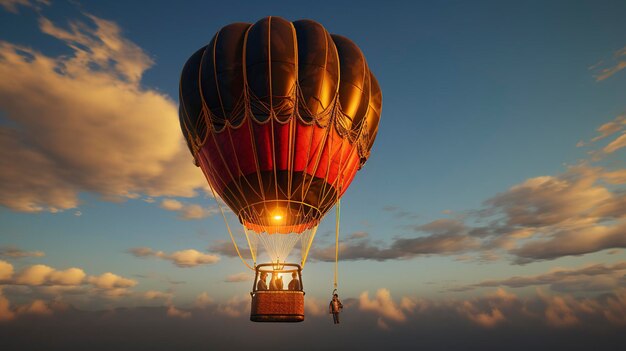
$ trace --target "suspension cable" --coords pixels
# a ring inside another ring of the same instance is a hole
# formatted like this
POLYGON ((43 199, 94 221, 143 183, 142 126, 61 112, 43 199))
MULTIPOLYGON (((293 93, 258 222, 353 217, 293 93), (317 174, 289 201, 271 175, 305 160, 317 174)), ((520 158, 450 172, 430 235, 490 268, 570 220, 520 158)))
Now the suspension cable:
POLYGON ((213 196, 219 208, 221 213, 228 232, 230 236, 231 240, 238 255, 242 262, 250 269, 254 271, 255 269, 247 263, 247 262, 242 256, 232 233, 231 229, 224 212, 223 208, 220 203, 210 182, 209 183, 209 187, 211 190, 213 196))

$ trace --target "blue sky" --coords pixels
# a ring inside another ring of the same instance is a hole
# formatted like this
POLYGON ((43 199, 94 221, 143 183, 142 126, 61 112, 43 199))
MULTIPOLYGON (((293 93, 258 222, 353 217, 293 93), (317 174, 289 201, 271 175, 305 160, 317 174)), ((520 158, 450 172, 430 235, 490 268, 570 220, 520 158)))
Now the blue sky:
MULTIPOLYGON (((349 2, 187 2, 179 6, 170 2, 0 1, 0 132, 0 297, 9 302, 4 319, 17 322, 25 312, 60 315, 51 302, 62 301, 88 311, 127 306, 165 306, 170 317, 193 315, 203 296, 210 296, 217 313, 231 307, 244 312, 230 318, 245 319, 245 299, 252 282, 229 282, 247 269, 235 258, 216 247, 229 236, 201 177, 183 144, 177 118, 178 79, 185 60, 223 26, 233 22, 254 22, 269 14, 292 20, 311 18, 323 24, 329 32, 347 36, 360 46, 380 83, 384 98, 380 130, 370 158, 342 200, 340 287, 343 296, 354 299, 354 310, 378 316, 373 328, 392 328, 416 317, 415 306, 401 301, 466 301, 487 296, 495 290, 512 297, 544 300, 549 311, 551 297, 563 296, 580 326, 587 321, 576 312, 574 301, 608 295, 624 296, 626 230, 624 148, 626 144, 626 69, 626 5, 623 1, 577 2, 446 1, 387 4, 365 1, 356 6, 349 2), (195 249, 190 267, 179 267, 175 253, 195 249), (605 271, 588 275, 581 270, 599 264, 605 271), (32 266, 52 269, 34 277, 32 266), (132 248, 151 248, 143 258, 132 248), (567 278, 552 274, 556 269, 570 272, 567 278), (528 278, 525 283, 508 280, 516 275, 528 278)), ((324 262, 324 250, 333 244, 334 216, 331 212, 320 228, 304 278, 308 299, 322 304, 332 289, 332 262, 324 262)), ((492 306, 481 320, 478 306, 465 312, 468 320, 480 326, 515 319, 492 306)), ((626 323, 626 313, 605 323, 626 323)))

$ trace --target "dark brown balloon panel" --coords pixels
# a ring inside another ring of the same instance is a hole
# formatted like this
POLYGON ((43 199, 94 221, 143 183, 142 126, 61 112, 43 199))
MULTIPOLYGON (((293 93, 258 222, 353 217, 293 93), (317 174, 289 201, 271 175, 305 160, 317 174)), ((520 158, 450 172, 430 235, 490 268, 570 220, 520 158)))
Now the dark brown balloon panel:
POLYGON ((309 20, 290 22, 278 17, 267 17, 253 24, 236 23, 225 26, 203 47, 189 58, 182 71, 180 85, 180 124, 189 147, 211 186, 233 211, 247 228, 260 232, 277 233, 301 232, 317 224, 348 188, 356 173, 367 160, 377 132, 382 106, 381 90, 360 49, 348 38, 329 34, 320 23, 309 20))

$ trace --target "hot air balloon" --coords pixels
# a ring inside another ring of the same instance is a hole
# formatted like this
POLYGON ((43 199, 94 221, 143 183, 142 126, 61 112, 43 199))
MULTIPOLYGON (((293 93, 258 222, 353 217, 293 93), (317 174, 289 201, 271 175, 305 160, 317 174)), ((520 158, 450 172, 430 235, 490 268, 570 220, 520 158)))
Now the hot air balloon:
POLYGON ((180 83, 180 125, 195 163, 202 170, 216 198, 221 198, 242 224, 253 265, 245 261, 224 215, 231 239, 242 261, 256 272, 252 295, 251 321, 298 322, 304 319, 304 295, 301 282, 297 290, 259 290, 259 279, 263 272, 278 274, 295 273, 302 283, 301 273, 320 221, 336 205, 368 158, 377 133, 382 104, 381 90, 360 49, 346 37, 329 34, 321 24, 310 20, 288 21, 278 17, 266 17, 253 24, 235 22, 220 29, 207 45, 195 52, 183 67, 180 83), (285 262, 290 252, 299 241, 301 257, 300 263, 285 262), (269 262, 257 263, 259 241, 269 257, 269 262))

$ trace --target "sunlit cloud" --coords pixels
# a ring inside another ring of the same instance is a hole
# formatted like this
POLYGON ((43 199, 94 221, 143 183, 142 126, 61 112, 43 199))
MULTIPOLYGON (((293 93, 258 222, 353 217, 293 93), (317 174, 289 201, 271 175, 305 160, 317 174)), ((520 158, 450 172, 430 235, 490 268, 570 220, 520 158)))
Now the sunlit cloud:
POLYGON ((162 251, 156 251, 147 247, 138 247, 136 248, 131 248, 128 252, 137 257, 145 258, 150 257, 154 257, 169 261, 179 267, 184 268, 195 267, 199 265, 210 264, 216 263, 220 259, 218 255, 206 254, 198 251, 194 249, 190 249, 173 252, 169 254, 162 251))
POLYGON ((606 154, 614 153, 616 151, 622 148, 626 147, 626 132, 624 133, 623 133, 618 137, 603 148, 603 152, 606 154))
MULTIPOLYGON (((373 242, 365 237, 357 241, 339 242, 339 255, 341 260, 374 260, 383 261, 393 259, 405 259, 423 255, 448 255, 461 253, 476 249, 479 245, 479 241, 475 238, 468 235, 469 228, 457 220, 441 219, 424 225, 412 226, 411 230, 417 232, 424 233, 429 235, 412 238, 397 238, 387 247, 373 242)), ((313 247, 309 256, 312 260, 327 261, 335 261, 335 248, 333 244, 325 247, 313 247)))
POLYGON ((598 82, 606 79, 614 75, 625 68, 626 68, 626 47, 623 48, 615 52, 610 60, 599 62, 590 68, 595 71, 594 77, 598 82))
POLYGON ((181 135, 174 101, 162 93, 141 86, 141 76, 155 63, 140 47, 124 37, 120 28, 113 22, 86 14, 87 22, 71 22, 67 30, 41 16, 39 23, 41 31, 65 43, 71 51, 58 57, 51 57, 30 48, 0 41, 0 109, 11 122, 0 127, 0 157, 8 167, 0 167, 0 204, 17 211, 30 212, 48 211, 55 212, 77 207, 79 192, 93 192, 108 200, 135 198, 142 194, 149 196, 194 196, 197 189, 206 187, 204 178, 191 163, 191 158, 181 135))
POLYGON ((370 299, 367 292, 363 292, 358 301, 359 310, 377 316, 376 325, 382 329, 391 329, 398 324, 410 324, 428 318, 445 316, 450 319, 462 318, 479 327, 489 329, 509 323, 532 325, 539 323, 549 327, 565 328, 596 323, 600 320, 611 325, 626 325, 626 289, 621 288, 595 297, 575 297, 569 294, 555 295, 547 294, 540 291, 534 296, 521 297, 500 288, 492 292, 471 299, 443 299, 433 300, 402 297, 397 303, 387 289, 379 289, 374 299, 370 299))
POLYGON ((17 274, 14 282, 17 284, 34 286, 43 285, 73 285, 73 286, 82 284, 86 276, 85 272, 82 269, 73 267, 65 270, 57 270, 48 266, 39 264, 30 266, 24 269, 17 274))
POLYGON ((185 319, 190 318, 192 314, 188 311, 181 310, 177 308, 173 305, 169 305, 166 314, 170 317, 185 319))
MULTIPOLYGON (((486 200, 481 210, 467 211, 465 215, 447 219, 439 219, 423 224, 410 224, 402 227, 417 234, 394 238, 390 243, 377 242, 364 238, 357 240, 350 238, 339 243, 340 260, 388 260, 407 259, 418 256, 441 255, 454 255, 456 260, 489 263, 505 259, 519 265, 542 260, 554 260, 561 257, 587 254, 600 251, 626 247, 626 193, 619 186, 626 183, 626 172, 622 169, 613 170, 594 165, 589 162, 581 162, 556 175, 529 178, 486 200)), ((333 261, 335 246, 331 245, 313 248, 309 256, 312 260, 333 261)))
POLYGON ((519 288, 533 286, 549 286, 551 290, 561 292, 582 292, 605 291, 613 291, 614 289, 626 287, 626 262, 622 262, 611 265, 601 264, 586 265, 584 267, 571 269, 557 268, 553 268, 549 272, 536 275, 522 276, 516 276, 509 278, 497 280, 487 280, 471 285, 450 289, 464 291, 469 289, 487 287, 498 287, 505 286, 511 288, 519 288))
POLYGON ((0 261, 0 314, 4 315, 6 321, 21 315, 35 315, 48 316, 58 309, 65 310, 68 305, 61 300, 67 297, 80 302, 117 299, 121 297, 129 297, 134 293, 129 289, 137 285, 136 281, 109 272, 96 276, 89 276, 80 268, 73 267, 68 269, 60 270, 44 265, 33 265, 24 267, 16 273, 12 265, 5 261, 0 261), (27 303, 11 307, 6 293, 19 297, 19 301, 27 300, 27 303))
POLYGON ((370 300, 368 292, 363 292, 359 297, 359 310, 374 312, 387 319, 399 322, 405 321, 406 317, 404 313, 391 297, 390 291, 386 289, 378 289, 374 298, 370 300))
POLYGON ((232 297, 226 301, 221 303, 217 304, 217 313, 230 317, 235 318, 242 316, 250 312, 250 295, 238 295, 232 297))
POLYGON ((363 231, 358 231, 360 232, 355 232, 349 235, 348 234, 347 240, 354 240, 367 238, 369 235, 368 233, 363 231))
MULTIPOLYGON (((208 246, 208 250, 209 252, 229 257, 237 257, 239 256, 233 245, 231 241, 223 240, 216 240, 208 246)), ((249 250, 242 250, 240 245, 240 252, 241 256, 245 259, 250 259, 252 258, 249 250)))
POLYGON ((0 322, 11 320, 15 317, 15 313, 11 310, 10 302, 3 294, 2 288, 0 286, 0 322))
POLYGON ((505 318, 501 311, 497 308, 492 308, 487 311, 480 311, 476 309, 474 305, 471 302, 467 301, 463 304, 462 309, 468 318, 475 323, 484 327, 493 327, 498 324, 504 321, 505 318))
POLYGON ((556 327, 570 327, 579 324, 580 320, 576 313, 576 309, 579 309, 584 306, 580 302, 570 298, 565 298, 561 296, 553 296, 541 295, 541 297, 546 304, 545 312, 545 319, 548 325, 556 327))
POLYGON ((98 276, 92 276, 88 278, 88 282, 94 286, 101 289, 112 289, 127 288, 135 286, 138 283, 134 280, 122 277, 112 273, 108 272, 102 274, 98 276))
POLYGON ((387 212, 393 215, 394 218, 399 219, 416 219, 420 216, 419 215, 410 211, 403 210, 403 209, 397 206, 387 205, 388 206, 383 206, 383 211, 387 212))
POLYGON ((626 146, 626 116, 622 114, 618 116, 613 120, 603 124, 597 128, 597 135, 587 142, 581 140, 577 145, 578 147, 585 146, 594 146, 604 139, 610 139, 598 150, 588 151, 594 161, 598 161, 619 150, 626 146))
POLYGON ((16 259, 30 257, 42 257, 46 254, 42 251, 26 251, 14 246, 4 246, 0 248, 0 257, 11 258, 16 259))
POLYGON ((18 6, 30 7, 35 9, 39 9, 40 5, 50 5, 50 0, 33 0, 35 1, 27 0, 0 0, 0 6, 4 7, 4 9, 10 12, 15 13, 19 13, 18 6))
MULTIPOLYGON (((192 312, 188 310, 183 310, 176 307, 173 302, 174 298, 174 294, 171 292, 166 292, 155 290, 150 290, 141 294, 140 296, 147 300, 157 300, 162 301, 166 309, 165 313, 168 317, 184 319, 188 319, 192 316, 192 312)), ((198 308, 197 304, 195 307, 198 308)))
POLYGON ((6 281, 10 280, 13 276, 14 270, 13 265, 5 261, 1 260, 0 261, 0 282, 6 281))
POLYGON ((250 281, 253 279, 253 275, 251 273, 245 272, 242 272, 230 275, 225 278, 225 282, 241 282, 250 281))
POLYGON ((591 142, 596 142, 603 139, 608 137, 622 130, 626 127, 626 116, 620 115, 613 120, 604 124, 597 128, 598 135, 591 139, 591 142))
POLYGON ((45 301, 37 299, 31 302, 30 304, 18 307, 16 311, 18 315, 19 314, 41 315, 45 316, 52 315, 53 312, 51 308, 49 308, 45 301))
POLYGON ((626 169, 619 169, 621 170, 603 172, 605 173, 602 174, 602 179, 607 182, 611 184, 626 184, 626 169))
POLYGON ((626 221, 623 220, 613 225, 578 226, 571 229, 564 229, 556 231, 546 239, 537 239, 524 244, 510 252, 517 256, 514 262, 522 264, 540 260, 550 260, 565 256, 580 255, 599 251, 610 248, 626 247, 626 221))
POLYGON ((312 296, 311 297, 307 296, 305 299, 304 304, 305 312, 307 315, 311 315, 316 317, 327 316, 329 312, 328 302, 322 300, 312 296))
POLYGON ((117 296, 122 296, 128 294, 128 288, 135 286, 137 282, 131 279, 120 276, 110 272, 104 273, 98 276, 88 276, 83 269, 75 267, 59 270, 46 265, 38 264, 25 267, 15 274, 14 269, 10 263, 0 260, 0 286, 21 286, 37 288, 39 292, 46 294, 59 295, 67 293, 74 294, 78 294, 95 293, 112 297, 117 296))
POLYGON ((215 207, 203 207, 197 204, 192 204, 184 203, 180 201, 173 199, 163 199, 161 202, 160 207, 167 210, 172 211, 178 212, 180 219, 184 219, 188 220, 195 219, 202 219, 213 215, 219 213, 219 210, 215 207))
POLYGON ((168 292, 164 292, 155 290, 150 290, 143 293, 143 297, 149 300, 158 300, 162 299, 167 301, 172 299, 173 298, 173 294, 168 292))
MULTIPOLYGON (((455 260, 488 263, 504 260, 517 264, 524 264, 544 260, 554 260, 562 257, 583 255, 604 250, 613 250, 626 247, 626 189, 620 186, 626 184, 626 169, 598 165, 598 152, 608 155, 626 146, 626 117, 618 116, 612 121, 603 124, 597 128, 597 135, 588 142, 578 143, 582 145, 592 145, 604 140, 606 145, 591 153, 591 158, 570 166, 562 173, 529 178, 485 200, 482 209, 463 211, 452 218, 438 219, 426 223, 406 224, 400 227, 406 231, 389 242, 373 241, 363 237, 359 240, 349 237, 339 243, 340 260, 394 260, 433 255, 455 256, 455 260)), ((334 245, 313 247, 309 256, 311 260, 334 261, 334 245)), ((385 206, 384 210, 391 213, 403 212, 395 206, 385 206)))
POLYGON ((207 292, 203 292, 197 296, 194 302, 194 306, 197 308, 204 309, 210 306, 215 303, 215 300, 211 297, 209 296, 207 292))

